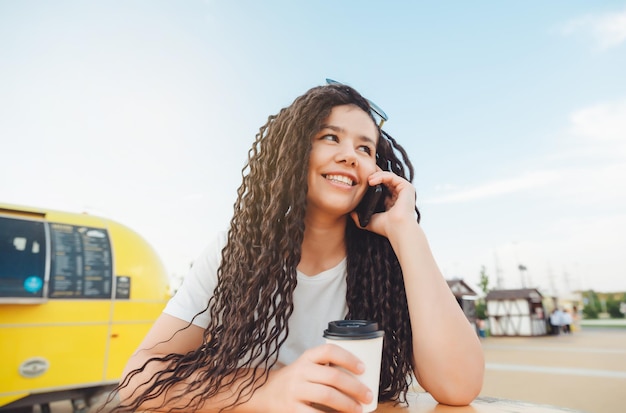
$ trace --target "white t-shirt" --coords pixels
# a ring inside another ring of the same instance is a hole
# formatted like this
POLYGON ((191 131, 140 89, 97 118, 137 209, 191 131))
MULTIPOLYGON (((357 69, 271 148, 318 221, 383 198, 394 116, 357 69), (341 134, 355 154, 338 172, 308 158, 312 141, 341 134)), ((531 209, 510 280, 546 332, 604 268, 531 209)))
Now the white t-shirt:
MULTIPOLYGON (((288 322, 289 335, 280 350, 278 361, 278 367, 292 363, 307 349, 324 343, 323 332, 331 321, 344 319, 348 311, 346 299, 346 259, 344 258, 337 266, 313 276, 297 272, 297 285, 294 292, 294 310, 288 322)), ((192 320, 195 315, 204 310, 217 284, 217 271, 221 258, 221 252, 227 241, 227 233, 221 233, 214 242, 209 245, 194 263, 175 296, 171 298, 163 312, 188 322, 192 320)), ((208 310, 196 317, 193 324, 205 329, 209 322, 208 310)))

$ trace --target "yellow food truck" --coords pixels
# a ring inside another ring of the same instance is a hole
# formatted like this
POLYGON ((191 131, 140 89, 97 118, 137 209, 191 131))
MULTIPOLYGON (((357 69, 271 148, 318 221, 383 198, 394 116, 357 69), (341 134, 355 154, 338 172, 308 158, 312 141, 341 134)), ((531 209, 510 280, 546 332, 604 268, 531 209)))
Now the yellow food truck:
POLYGON ((125 363, 161 311, 169 297, 168 277, 161 261, 151 246, 136 232, 112 220, 90 215, 0 204, 0 412, 30 412, 36 404, 45 413, 50 411, 49 402, 71 399, 76 413, 86 411, 92 399, 113 388, 119 380, 125 363))

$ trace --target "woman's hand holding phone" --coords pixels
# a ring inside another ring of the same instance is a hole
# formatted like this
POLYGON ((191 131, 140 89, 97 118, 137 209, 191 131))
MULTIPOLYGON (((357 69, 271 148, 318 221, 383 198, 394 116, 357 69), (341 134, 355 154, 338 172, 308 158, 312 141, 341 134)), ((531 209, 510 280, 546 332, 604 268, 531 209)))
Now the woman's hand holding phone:
MULTIPOLYGON (((392 172, 380 170, 369 176, 368 181, 370 189, 383 184, 387 191, 384 201, 385 208, 383 212, 373 214, 370 219, 369 223, 366 225, 368 230, 379 234, 388 237, 390 232, 394 230, 394 227, 404 222, 416 222, 415 209, 416 194, 415 189, 410 182, 392 172)), ((354 221, 359 225, 359 216, 356 210, 351 214, 354 221)), ((359 206, 364 202, 362 201, 359 206)))

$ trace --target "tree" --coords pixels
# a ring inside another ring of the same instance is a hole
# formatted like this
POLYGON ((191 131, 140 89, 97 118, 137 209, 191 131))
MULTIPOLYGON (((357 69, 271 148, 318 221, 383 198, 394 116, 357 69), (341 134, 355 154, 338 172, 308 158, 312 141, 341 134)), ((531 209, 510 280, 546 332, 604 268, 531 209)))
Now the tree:
POLYGON ((489 278, 486 273, 486 269, 484 265, 481 268, 479 286, 483 294, 483 296, 477 301, 476 308, 476 314, 477 318, 483 320, 487 318, 487 312, 485 298, 489 291, 489 278))
POLYGON ((609 295, 607 298, 606 303, 606 309, 609 314, 611 318, 624 318, 624 314, 619 310, 621 310, 620 306, 621 302, 621 300, 617 300, 613 295, 609 295))
POLYGON ((583 300, 584 306, 582 310, 583 316, 586 319, 597 319, 599 314, 602 310, 600 306, 600 301, 597 293, 592 290, 590 290, 583 293, 583 300))
POLYGON ((479 285, 485 297, 489 291, 489 278, 487 274, 486 275, 486 270, 485 266, 482 266, 481 268, 479 285))

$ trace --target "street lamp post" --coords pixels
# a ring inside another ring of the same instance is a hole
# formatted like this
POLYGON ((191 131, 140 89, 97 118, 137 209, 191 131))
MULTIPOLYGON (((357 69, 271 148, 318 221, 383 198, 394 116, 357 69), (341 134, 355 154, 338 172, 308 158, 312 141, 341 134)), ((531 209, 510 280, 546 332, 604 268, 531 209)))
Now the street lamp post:
POLYGON ((518 268, 520 272, 520 276, 522 288, 526 288, 526 281, 524 273, 527 271, 527 267, 521 264, 518 264, 518 268))

